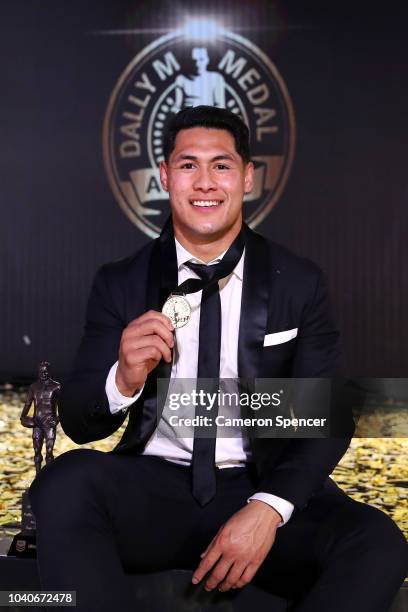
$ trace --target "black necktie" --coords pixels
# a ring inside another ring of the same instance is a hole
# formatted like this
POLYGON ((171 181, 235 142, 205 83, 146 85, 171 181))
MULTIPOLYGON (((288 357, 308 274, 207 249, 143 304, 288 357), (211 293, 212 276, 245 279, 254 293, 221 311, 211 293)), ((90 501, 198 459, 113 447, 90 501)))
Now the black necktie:
MULTIPOLYGON (((195 272, 206 283, 212 283, 203 288, 200 311, 199 340, 199 348, 197 378, 207 380, 200 380, 197 391, 213 394, 218 392, 219 382, 221 338, 221 305, 218 282, 211 282, 217 276, 217 265, 206 265, 189 262, 185 264, 195 272)), ((192 461, 192 495, 203 507, 216 495, 215 452, 217 428, 215 423, 215 419, 218 413, 218 401, 216 401, 212 410, 206 410, 206 405, 199 402, 194 416, 205 416, 211 418, 211 426, 194 427, 194 437, 192 461)))

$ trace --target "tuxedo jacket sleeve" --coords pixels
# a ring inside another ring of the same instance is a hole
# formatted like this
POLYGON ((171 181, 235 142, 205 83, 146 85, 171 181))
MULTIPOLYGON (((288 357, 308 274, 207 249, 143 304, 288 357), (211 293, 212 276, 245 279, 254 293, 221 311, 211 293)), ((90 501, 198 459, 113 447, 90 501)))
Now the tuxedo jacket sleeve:
MULTIPOLYGON (((333 410, 330 415, 333 434, 328 438, 297 438, 276 440, 275 446, 280 448, 280 452, 275 453, 268 451, 264 452, 265 466, 260 472, 259 490, 272 493, 290 501, 298 508, 304 507, 312 496, 325 484, 328 478, 347 449, 354 431, 354 425, 351 413, 346 407, 342 415, 338 415, 335 423, 336 411, 342 407, 337 406, 333 395, 333 410)), ((336 378, 342 371, 340 342, 328 296, 327 286, 323 273, 316 267, 313 272, 314 279, 310 286, 309 300, 304 304, 299 321, 298 335, 294 343, 295 348, 291 363, 291 377, 296 378, 332 378, 332 394, 336 386, 336 378)), ((255 452, 260 452, 262 445, 267 447, 271 440, 255 440, 252 445, 255 452)), ((287 375, 283 370, 280 374, 287 375)))
MULTIPOLYGON (((125 421, 127 413, 120 411, 115 414, 111 413, 105 390, 105 384, 111 366, 117 361, 122 332, 129 322, 145 312, 146 306, 144 287, 146 282, 148 264, 151 252, 150 244, 135 256, 102 266, 96 273, 88 299, 83 336, 74 361, 70 375, 62 387, 59 408, 61 424, 66 434, 77 444, 83 444, 106 438, 116 431, 125 421)), ((143 405, 143 393, 137 403, 143 405)), ((132 405, 133 414, 137 405, 132 405)))

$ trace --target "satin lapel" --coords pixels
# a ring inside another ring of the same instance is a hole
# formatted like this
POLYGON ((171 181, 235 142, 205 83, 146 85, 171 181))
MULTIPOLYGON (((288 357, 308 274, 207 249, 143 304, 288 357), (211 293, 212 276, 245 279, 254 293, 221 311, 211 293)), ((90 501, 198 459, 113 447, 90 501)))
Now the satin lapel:
POLYGON ((245 254, 240 321, 238 347, 238 378, 255 378, 260 376, 261 370, 263 345, 267 322, 270 287, 270 276, 268 272, 268 258, 267 245, 264 238, 250 229, 245 224, 245 254))
MULTIPOLYGON (((147 309, 161 311, 162 307, 170 292, 176 288, 178 284, 177 257, 171 221, 170 218, 163 229, 162 233, 155 243, 150 260, 146 294, 147 309)), ((157 392, 157 378, 170 380, 172 365, 162 360, 149 377, 146 392, 146 396, 143 407, 142 438, 150 437, 157 425, 162 413, 167 393, 168 383, 161 390, 159 402, 157 392)))
MULTIPOLYGON (((161 268, 160 275, 160 300, 159 308, 160 312, 170 293, 178 287, 178 278, 177 255, 174 237, 172 222, 170 217, 167 222, 159 239, 160 251, 160 264, 161 268)), ((158 378, 170 379, 172 364, 162 360, 158 366, 158 378)), ((163 403, 160 407, 160 416, 163 409, 163 403)))

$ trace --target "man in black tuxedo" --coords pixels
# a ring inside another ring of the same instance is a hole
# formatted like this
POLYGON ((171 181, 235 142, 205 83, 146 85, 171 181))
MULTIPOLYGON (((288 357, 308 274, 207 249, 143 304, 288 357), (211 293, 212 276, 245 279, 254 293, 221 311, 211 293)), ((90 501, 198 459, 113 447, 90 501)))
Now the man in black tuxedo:
POLYGON ((352 426, 342 438, 250 438, 242 427, 230 438, 175 437, 169 426, 169 415, 156 391, 156 379, 207 377, 229 379, 330 377, 336 372, 340 355, 338 334, 330 310, 324 281, 319 267, 258 235, 242 223, 243 195, 252 189, 253 175, 247 128, 239 118, 224 109, 201 107, 180 110, 167 131, 164 142, 165 160, 160 169, 163 188, 170 193, 171 217, 160 237, 129 258, 103 266, 97 273, 89 300, 85 330, 70 379, 63 385, 59 415, 64 431, 79 445, 108 437, 130 416, 121 441, 111 453, 80 449, 65 453, 43 469, 29 490, 37 522, 38 562, 43 589, 76 589, 79 610, 135 609, 125 573, 180 567, 193 569, 193 584, 203 581, 208 589, 241 588, 253 580, 276 593, 292 598, 297 612, 348 611, 386 612, 405 575, 408 557, 405 539, 395 524, 381 511, 352 500, 328 478, 349 445, 352 426), (176 297, 173 321, 161 311, 171 291, 176 297), (183 327, 174 328, 186 313, 181 293, 186 293, 192 313, 183 327))

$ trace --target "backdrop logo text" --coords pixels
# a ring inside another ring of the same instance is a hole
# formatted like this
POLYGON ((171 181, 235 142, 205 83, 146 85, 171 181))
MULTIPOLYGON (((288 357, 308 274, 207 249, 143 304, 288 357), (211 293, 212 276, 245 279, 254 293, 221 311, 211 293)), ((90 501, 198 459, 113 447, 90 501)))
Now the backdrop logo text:
POLYGON ((183 107, 204 104, 228 108, 242 117, 250 128, 252 157, 255 167, 255 179, 253 191, 245 196, 244 217, 251 227, 258 225, 270 211, 282 193, 290 171, 295 146, 295 125, 293 109, 285 83, 272 61, 251 41, 235 33, 219 28, 206 38, 204 31, 192 33, 187 27, 162 36, 145 47, 126 67, 113 90, 105 116, 103 133, 105 165, 110 185, 117 201, 130 220, 150 237, 157 237, 169 213, 168 195, 161 187, 159 176, 159 164, 163 157, 162 137, 169 118, 183 107))

